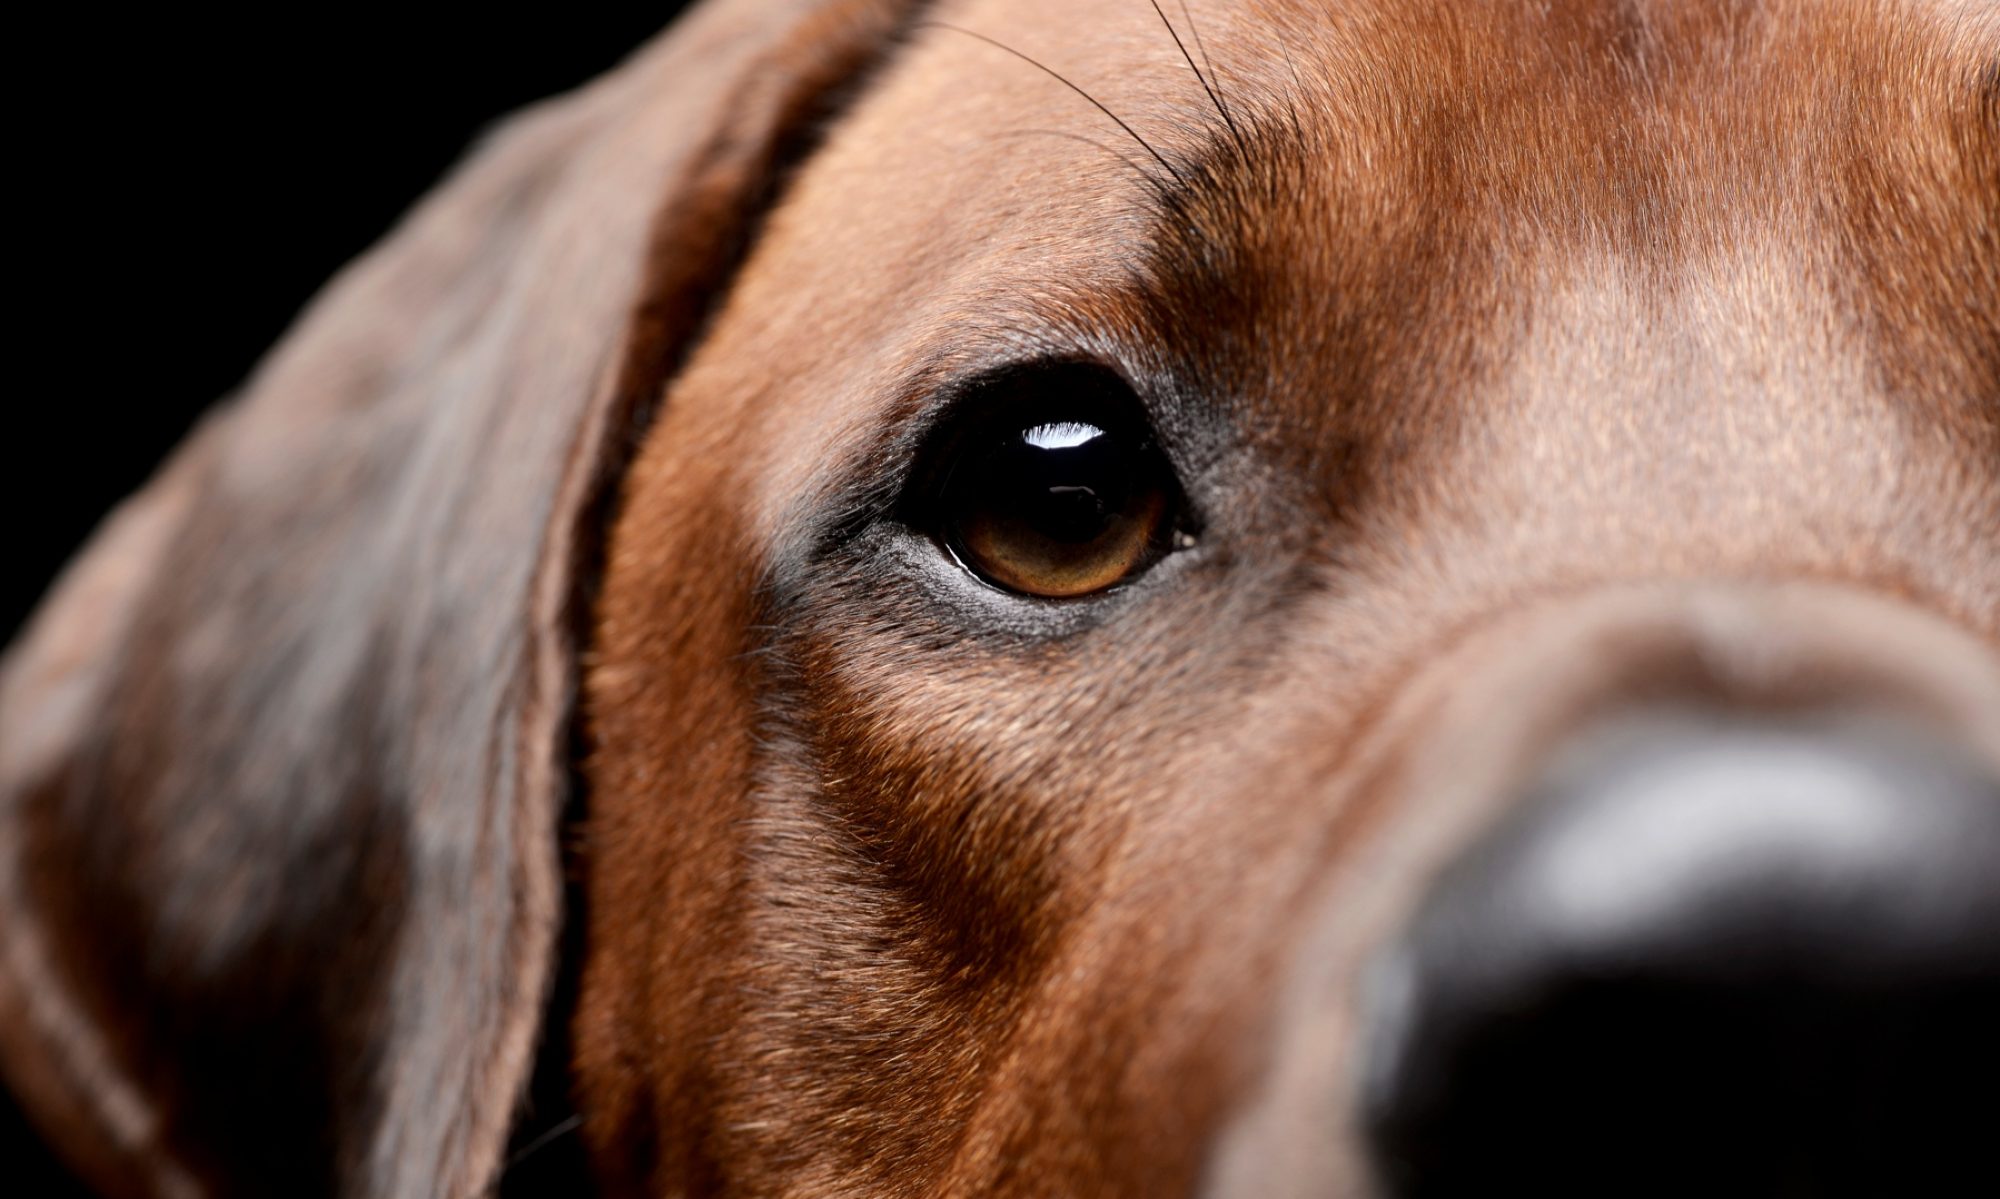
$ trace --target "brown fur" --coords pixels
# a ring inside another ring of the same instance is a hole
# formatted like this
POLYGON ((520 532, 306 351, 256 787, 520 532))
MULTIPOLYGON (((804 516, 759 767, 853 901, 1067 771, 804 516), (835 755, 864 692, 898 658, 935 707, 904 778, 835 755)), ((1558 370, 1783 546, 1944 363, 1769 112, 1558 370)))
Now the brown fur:
POLYGON ((323 302, 253 384, 101 538, 8 661, 0 695, 0 1065, 48 1136, 110 1193, 474 1194, 493 1180, 553 968, 558 822, 573 684, 582 685, 573 1096, 599 1181, 610 1194, 1346 1194, 1363 1185, 1343 1106, 1354 974, 1440 857, 1479 829, 1513 773, 1593 706, 1680 692, 1764 705, 1889 704, 2000 750, 2000 18, 1977 0, 1215 3, 1168 7, 1203 81, 1144 2, 715 0, 611 79, 510 131, 323 302), (916 435, 958 379, 1038 356, 1110 363, 1143 393, 1204 521, 1199 543, 1121 591, 1054 609, 977 587, 890 511, 916 435), (1068 86, 1001 47, 1034 57, 1127 121, 1143 146, 1068 86))

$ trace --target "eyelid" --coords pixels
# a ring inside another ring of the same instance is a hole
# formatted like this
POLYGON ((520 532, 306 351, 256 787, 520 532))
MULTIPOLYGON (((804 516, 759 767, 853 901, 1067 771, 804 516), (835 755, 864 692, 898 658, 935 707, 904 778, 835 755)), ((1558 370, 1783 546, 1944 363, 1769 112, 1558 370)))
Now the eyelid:
POLYGON ((1118 589, 1188 543, 1186 491, 1171 455, 1160 445, 1146 400, 1117 371, 1097 363, 1059 360, 1005 368, 967 382, 950 401, 917 449, 899 511, 906 528, 926 536, 961 569, 1005 593, 1039 601, 1075 602, 1118 589), (1115 507, 1102 518, 1110 522, 1085 533, 1047 502, 1070 491, 1087 493, 1114 480, 1115 507), (994 456, 1080 451, 1102 440, 1107 459, 1020 458, 997 475, 990 473, 994 456), (1042 469, 1086 472, 1076 487, 1054 486, 1060 479, 1038 475, 1042 469), (1115 474, 1092 480, 1088 473, 1108 469, 1115 474))

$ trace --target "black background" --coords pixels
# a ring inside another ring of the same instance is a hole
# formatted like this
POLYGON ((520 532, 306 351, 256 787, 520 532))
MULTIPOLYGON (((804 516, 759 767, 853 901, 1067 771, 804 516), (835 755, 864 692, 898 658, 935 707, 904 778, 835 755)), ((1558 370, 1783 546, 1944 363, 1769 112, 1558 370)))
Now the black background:
POLYGON ((413 21, 407 7, 280 8, 227 18, 154 9, 135 15, 83 6, 11 46, 25 71, 8 170, 27 215, 18 217, 8 288, 26 314, 13 319, 10 393, 0 403, 0 466, 8 480, 10 543, 0 581, 0 644, 8 640, 59 569, 113 504, 140 485, 207 406, 234 389, 333 272, 376 240, 501 115, 597 76, 666 24, 680 4, 485 10, 459 23, 413 21))

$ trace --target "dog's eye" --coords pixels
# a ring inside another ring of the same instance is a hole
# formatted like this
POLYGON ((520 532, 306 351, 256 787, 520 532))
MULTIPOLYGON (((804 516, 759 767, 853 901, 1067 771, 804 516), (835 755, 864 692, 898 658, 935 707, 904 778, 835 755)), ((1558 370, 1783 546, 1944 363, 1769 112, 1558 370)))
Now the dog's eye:
POLYGON ((1071 598, 1101 592, 1140 572, 1166 550, 1180 506, 1173 472, 1124 387, 1093 370, 1072 368, 1051 376, 1015 380, 999 385, 987 418, 956 443, 939 495, 942 539, 959 561, 989 582, 1015 592, 1047 598, 1071 598))

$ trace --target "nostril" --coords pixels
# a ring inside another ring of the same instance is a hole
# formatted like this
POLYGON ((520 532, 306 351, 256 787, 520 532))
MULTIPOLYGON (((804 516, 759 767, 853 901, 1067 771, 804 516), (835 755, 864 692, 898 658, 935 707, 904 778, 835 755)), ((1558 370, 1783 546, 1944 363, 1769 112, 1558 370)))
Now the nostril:
POLYGON ((1379 959, 1370 983, 1362 1101, 1366 1130, 1384 1188, 1400 1199, 1525 1187, 1536 1193, 1822 1195, 1998 1193, 2000 1097, 2000 777, 1968 753, 1886 728, 1741 727, 1695 716, 1660 716, 1601 730, 1558 759, 1507 820, 1441 875, 1415 919, 1379 959))

